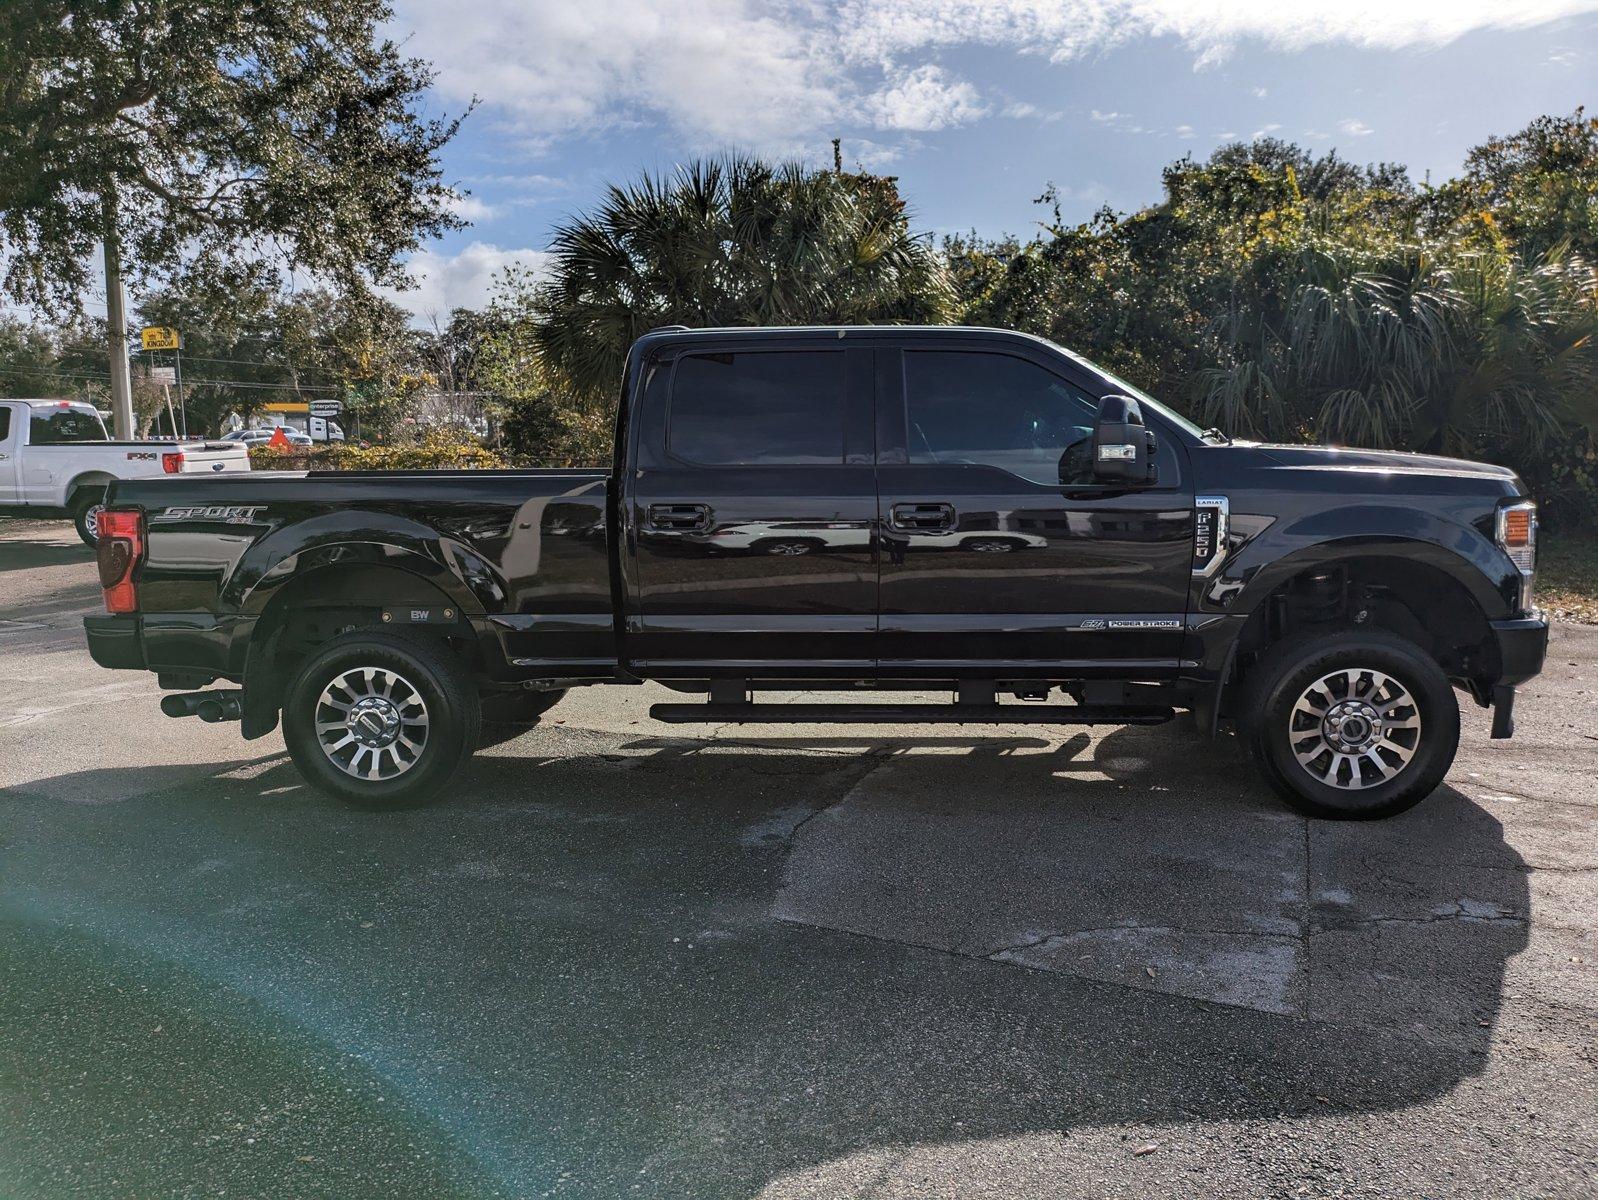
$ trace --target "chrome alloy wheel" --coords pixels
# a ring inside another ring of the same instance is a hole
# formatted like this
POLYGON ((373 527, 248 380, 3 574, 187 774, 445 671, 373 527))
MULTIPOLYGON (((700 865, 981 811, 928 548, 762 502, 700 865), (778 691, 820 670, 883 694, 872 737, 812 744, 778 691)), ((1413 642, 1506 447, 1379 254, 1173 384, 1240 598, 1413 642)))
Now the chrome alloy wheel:
POLYGON ((1421 721, 1418 706, 1408 690, 1393 677, 1372 669, 1352 668, 1325 675, 1304 690, 1289 714, 1288 740, 1299 766, 1319 782, 1340 789, 1357 791, 1389 782, 1409 765, 1420 745, 1421 721))
POLYGON ((84 510, 83 519, 85 527, 91 535, 98 539, 98 516, 105 508, 105 504, 101 502, 89 506, 84 510))
POLYGON ((402 776, 419 762, 429 735, 430 723, 426 704, 417 688, 397 673, 382 667, 358 667, 340 673, 324 688, 318 700, 314 717, 317 742, 329 761, 345 773, 358 779, 379 782, 402 776))

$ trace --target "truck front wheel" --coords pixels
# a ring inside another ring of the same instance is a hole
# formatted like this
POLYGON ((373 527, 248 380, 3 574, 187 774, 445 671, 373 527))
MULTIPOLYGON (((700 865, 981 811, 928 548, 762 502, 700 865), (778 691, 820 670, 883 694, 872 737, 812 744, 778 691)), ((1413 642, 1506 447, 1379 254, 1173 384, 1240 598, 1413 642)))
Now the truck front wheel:
POLYGON ((385 632, 356 633, 333 641, 309 659, 287 691, 283 712, 285 739, 294 762, 306 779, 322 790, 355 804, 377 808, 404 807, 426 802, 446 784, 478 744, 480 700, 469 674, 444 648, 428 640, 385 632))
POLYGON ((1317 634, 1288 640, 1271 649, 1257 667, 1244 721, 1251 750, 1265 777, 1293 808, 1312 817, 1340 819, 1374 819, 1402 812, 1426 797, 1440 784, 1453 761, 1459 740, 1459 710, 1450 684, 1437 663, 1420 647, 1380 629, 1317 634))

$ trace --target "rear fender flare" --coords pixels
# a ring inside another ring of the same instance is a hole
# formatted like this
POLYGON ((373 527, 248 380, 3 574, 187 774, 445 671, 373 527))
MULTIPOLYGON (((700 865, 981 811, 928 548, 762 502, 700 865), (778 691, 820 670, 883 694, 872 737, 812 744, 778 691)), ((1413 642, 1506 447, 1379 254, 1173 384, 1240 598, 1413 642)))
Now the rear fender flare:
POLYGON ((117 479, 114 475, 100 471, 86 471, 72 478, 63 492, 62 507, 69 509, 75 508, 79 491, 87 488, 107 488, 117 479))
POLYGON ((352 532, 352 514, 346 511, 300 520, 260 539, 242 555, 222 588, 221 603, 246 616, 259 616, 280 588, 292 580, 326 567, 347 567, 364 562, 400 569, 432 584, 469 617, 496 610, 506 593, 500 573, 468 544, 441 536, 438 532, 416 522, 379 513, 358 513, 360 527, 352 532))

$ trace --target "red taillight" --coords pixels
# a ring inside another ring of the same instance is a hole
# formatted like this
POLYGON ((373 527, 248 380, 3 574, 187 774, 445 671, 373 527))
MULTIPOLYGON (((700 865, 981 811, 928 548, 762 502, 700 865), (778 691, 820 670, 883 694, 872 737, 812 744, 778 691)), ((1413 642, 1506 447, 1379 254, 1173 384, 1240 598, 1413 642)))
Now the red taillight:
POLYGON ((183 452, 163 452, 161 456, 162 466, 164 473, 171 474, 181 473, 184 460, 183 452))
POLYGON ((97 514, 97 566, 107 612, 114 614, 137 611, 137 588, 133 576, 144 555, 144 524, 142 511, 103 509, 97 514))

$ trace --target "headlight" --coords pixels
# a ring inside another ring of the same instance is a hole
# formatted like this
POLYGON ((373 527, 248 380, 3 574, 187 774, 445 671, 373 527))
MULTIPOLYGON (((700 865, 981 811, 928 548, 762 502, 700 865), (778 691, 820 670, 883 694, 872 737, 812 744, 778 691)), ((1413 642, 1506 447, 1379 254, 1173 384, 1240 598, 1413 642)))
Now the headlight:
POLYGON ((1519 609, 1523 612, 1530 612, 1536 552, 1537 520, 1536 504, 1530 501, 1522 501, 1499 508, 1496 515, 1495 540, 1515 565, 1521 576, 1519 609))

